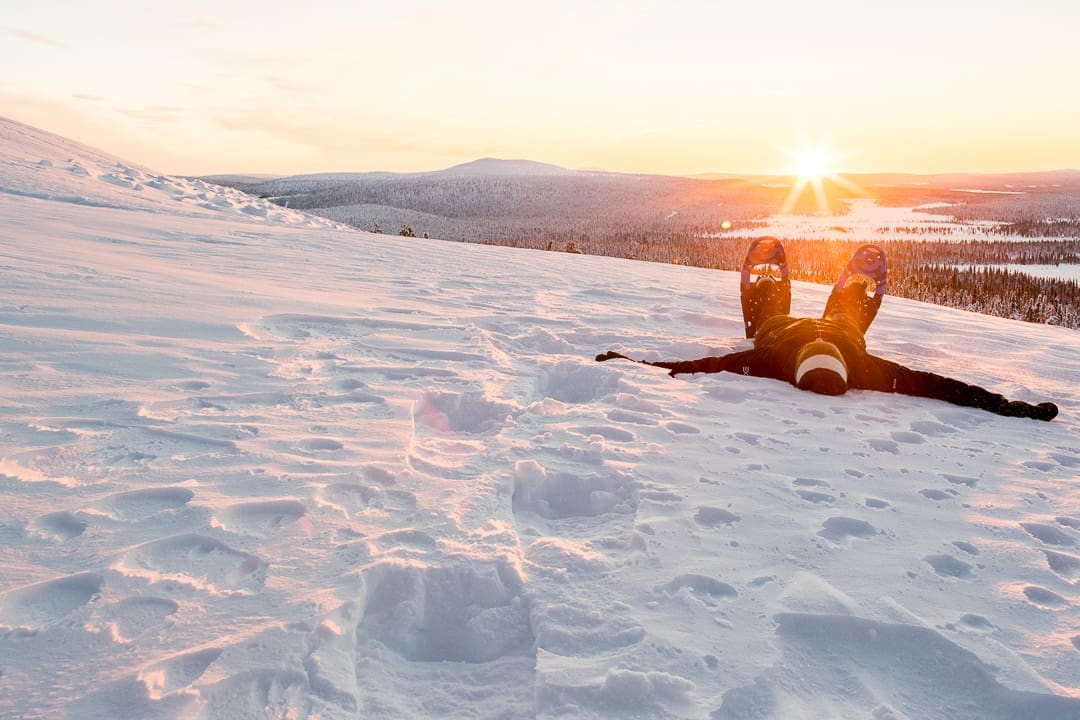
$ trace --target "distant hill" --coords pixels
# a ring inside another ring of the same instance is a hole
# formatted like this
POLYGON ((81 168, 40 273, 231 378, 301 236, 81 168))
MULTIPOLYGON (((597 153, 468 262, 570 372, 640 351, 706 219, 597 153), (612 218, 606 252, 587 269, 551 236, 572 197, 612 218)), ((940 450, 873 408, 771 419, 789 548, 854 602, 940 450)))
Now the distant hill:
POLYGON ((433 174, 450 177, 535 176, 549 176, 574 175, 577 171, 551 164, 522 159, 508 160, 493 158, 484 158, 453 166, 433 174))

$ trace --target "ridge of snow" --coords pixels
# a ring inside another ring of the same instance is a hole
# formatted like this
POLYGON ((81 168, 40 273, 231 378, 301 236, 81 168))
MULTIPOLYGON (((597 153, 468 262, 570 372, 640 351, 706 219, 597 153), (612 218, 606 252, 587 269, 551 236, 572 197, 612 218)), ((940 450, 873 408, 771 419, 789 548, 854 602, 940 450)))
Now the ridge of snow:
POLYGON ((0 181, 0 194, 103 208, 186 215, 192 218, 223 215, 242 216, 287 224, 315 227, 337 227, 333 221, 278 206, 267 200, 255 198, 241 191, 196 179, 162 175, 126 162, 103 152, 0 116, 0 157, 4 158, 6 171, 0 181))

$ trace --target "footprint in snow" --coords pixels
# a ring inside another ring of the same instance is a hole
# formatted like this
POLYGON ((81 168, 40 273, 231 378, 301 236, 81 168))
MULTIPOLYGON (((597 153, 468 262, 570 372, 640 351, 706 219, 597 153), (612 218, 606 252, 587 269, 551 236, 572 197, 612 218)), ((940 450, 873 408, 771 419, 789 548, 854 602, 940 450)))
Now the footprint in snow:
POLYGON ((913 444, 922 444, 926 442, 926 437, 920 433, 907 431, 895 431, 891 433, 892 439, 898 443, 913 444))
POLYGON ((796 489, 796 494, 804 500, 816 504, 830 504, 835 501, 835 497, 829 494, 810 490, 796 489))
POLYGON ((356 635, 359 644, 375 641, 395 652, 410 661, 431 662, 487 663, 505 656, 524 656, 535 652, 535 642, 528 603, 521 601, 524 578, 512 564, 503 561, 490 565, 475 563, 449 567, 405 565, 382 561, 363 570, 365 602, 356 635))
POLYGON ((195 495, 190 489, 181 487, 159 487, 142 489, 118 493, 105 498, 95 504, 96 508, 105 512, 114 519, 128 521, 144 519, 161 512, 183 508, 195 495))
POLYGON ((823 488, 827 489, 832 487, 827 482, 810 478, 797 478, 792 483, 796 488, 795 492, 804 500, 817 504, 830 504, 835 501, 835 497, 828 493, 818 490, 803 489, 806 488, 823 488))
POLYGON ((944 577, 965 578, 971 577, 972 573, 972 565, 949 555, 940 554, 942 555, 933 555, 923 558, 934 570, 937 574, 944 577))
POLYGON ((213 538, 195 534, 186 534, 150 542, 131 549, 124 556, 118 569, 137 576, 144 576, 151 581, 163 579, 176 579, 198 588, 213 591, 223 587, 231 589, 261 587, 266 579, 267 563, 256 556, 235 549, 213 538))
POLYGON ((355 513, 373 504, 381 506, 381 502, 385 495, 383 488, 375 485, 344 483, 335 483, 327 486, 318 493, 321 501, 334 506, 349 514, 355 513))
POLYGON ((670 596, 674 596, 685 588, 709 605, 714 605, 716 600, 739 597, 737 590, 729 584, 707 576, 696 574, 683 574, 656 589, 670 596))
POLYGON ((918 421, 910 424, 910 427, 913 432, 926 436, 934 437, 956 433, 957 429, 955 427, 932 421, 918 421))
POLYGON ((210 383, 200 380, 189 380, 177 382, 170 386, 178 390, 195 391, 204 390, 211 387, 210 383))
POLYGON ((42 516, 30 522, 27 528, 28 532, 31 536, 55 542, 64 542, 82 535, 88 523, 70 511, 56 511, 42 516))
POLYGON ((966 476, 947 474, 942 473, 942 477, 950 483, 958 485, 963 485, 973 489, 979 483, 979 479, 966 476))
POLYGON ((542 517, 554 519, 595 516, 611 512, 626 514, 633 511, 637 504, 633 486, 629 477, 617 472, 578 474, 560 472, 550 474, 539 464, 532 460, 518 462, 515 468, 514 488, 511 502, 513 513, 532 512, 542 517))
POLYGON ((1075 539, 1065 532, 1058 528, 1053 526, 1039 523, 1020 523, 1020 526, 1031 535, 1045 544, 1051 545, 1068 547, 1076 544, 1075 539))
POLYGON ((593 363, 588 364, 577 361, 561 361, 546 369, 537 380, 537 400, 549 397, 570 404, 588 403, 616 392, 623 381, 623 369, 614 367, 613 362, 600 365, 593 363))
POLYGON ((1068 580, 1073 581, 1080 579, 1080 557, 1064 553, 1044 549, 1043 552, 1047 559, 1048 566, 1055 574, 1068 580))
POLYGON ((298 501, 286 499, 249 502, 234 504, 224 509, 218 516, 218 522, 227 530, 241 534, 263 537, 283 527, 296 522, 307 514, 305 506, 298 501))
POLYGON ((995 625, 986 618, 980 615, 968 613, 960 617, 959 624, 965 629, 983 633, 991 633, 999 629, 995 625))
POLYGON ((637 439, 636 435, 624 429, 608 426, 582 426, 569 429, 585 437, 590 437, 594 435, 598 435, 606 440, 617 442, 632 442, 637 439))
POLYGON ((895 455, 899 455, 899 445, 895 440, 875 439, 867 441, 872 449, 877 452, 887 452, 895 455))
POLYGON ((112 604, 103 611, 106 623, 112 626, 117 640, 121 642, 128 642, 147 630, 163 623, 165 619, 179 610, 179 604, 169 599, 151 596, 128 597, 112 604))
POLYGON ((60 620, 91 601, 99 592, 104 581, 103 577, 95 573, 85 572, 38 583, 11 591, 0 597, 0 625, 11 627, 27 627, 36 628, 60 620))
POLYGON ((1068 453, 1051 453, 1049 457, 1063 467, 1070 468, 1080 467, 1080 456, 1075 455, 1068 453))
POLYGON ((344 449, 344 444, 334 439, 326 438, 308 438, 297 443, 297 450, 305 454, 328 453, 335 452, 344 449))
POLYGON ((845 517, 832 517, 823 522, 822 530, 817 534, 827 539, 838 542, 843 542, 850 538, 866 538, 875 536, 878 531, 869 523, 861 520, 845 517))
POLYGON ((730 525, 740 520, 740 516, 722 508, 703 506, 699 506, 695 515, 695 520, 702 525, 712 527, 720 525, 730 525))
POLYGON ((1026 586, 1023 590, 1024 594, 1031 603, 1039 607, 1047 609, 1060 609, 1070 606, 1068 600, 1060 595, 1048 589, 1037 586, 1026 586))
POLYGON ((952 544, 962 551, 970 555, 979 555, 979 549, 970 543, 962 541, 954 541, 952 544))
POLYGON ((188 687, 202 676, 210 666, 222 654, 223 648, 207 648, 174 656, 145 668, 139 675, 139 680, 143 683, 152 699, 159 699, 165 695, 188 687))
POLYGON ((480 392, 427 392, 414 406, 414 416, 417 421, 441 433, 481 434, 500 429, 515 412, 514 408, 510 404, 491 401, 480 392))

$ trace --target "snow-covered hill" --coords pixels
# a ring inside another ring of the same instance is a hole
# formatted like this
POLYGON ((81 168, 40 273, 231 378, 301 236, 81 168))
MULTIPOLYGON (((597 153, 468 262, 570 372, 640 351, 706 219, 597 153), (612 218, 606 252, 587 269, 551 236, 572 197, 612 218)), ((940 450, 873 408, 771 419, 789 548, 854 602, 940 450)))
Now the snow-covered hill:
MULTIPOLYGON (((156 174, 5 119, 0 122, 0 357, 4 398, 0 456, 0 717, 417 718, 1080 718, 1080 334, 888 299, 867 341, 877 354, 990 387, 1018 400, 1056 400, 1062 413, 1053 423, 1005 418, 933 401, 863 392, 832 398, 803 393, 776 381, 725 375, 673 379, 653 368, 591 359, 610 347, 654 358, 689 358, 742 346, 735 275, 698 269, 360 233, 221 188, 156 174)), ((826 289, 798 284, 794 310, 818 313, 826 289)))
POLYGON ((493 158, 482 158, 477 160, 453 166, 432 174, 456 177, 474 177, 544 175, 576 175, 576 171, 552 164, 522 159, 512 160, 493 158))

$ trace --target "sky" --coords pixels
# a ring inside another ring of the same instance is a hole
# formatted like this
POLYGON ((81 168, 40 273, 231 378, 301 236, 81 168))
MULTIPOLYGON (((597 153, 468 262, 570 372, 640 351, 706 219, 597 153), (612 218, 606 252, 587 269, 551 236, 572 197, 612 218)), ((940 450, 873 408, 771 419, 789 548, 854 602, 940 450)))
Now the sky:
POLYGON ((810 148, 823 151, 829 171, 990 172, 1080 168, 1080 77, 1075 40, 1080 4, 1067 0, 914 0, 904 3, 867 3, 854 0, 719 2, 712 0, 559 0, 530 4, 482 0, 318 1, 308 3, 182 0, 171 3, 0 0, 0 114, 90 144, 161 172, 189 175, 235 172, 285 174, 331 171, 431 171, 482 157, 524 158, 577 168, 672 174, 791 171, 810 148))

